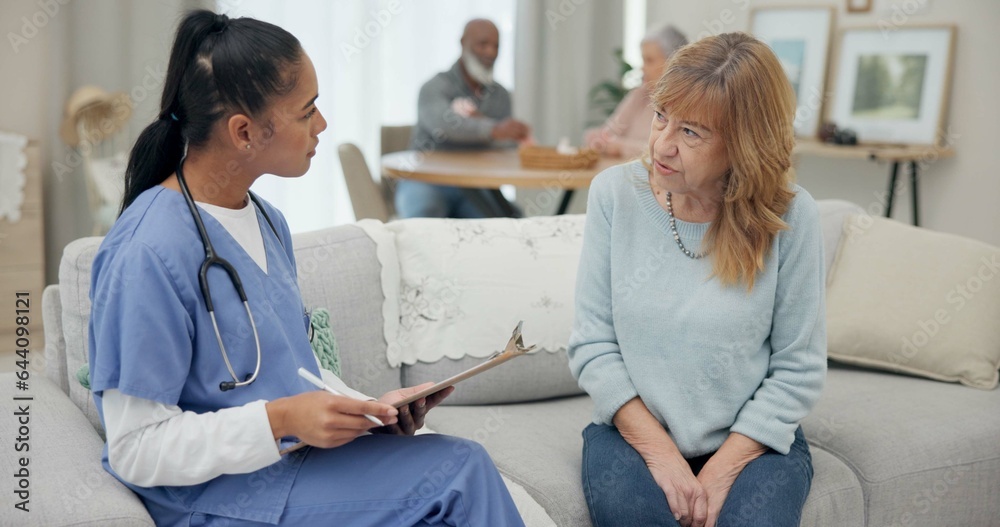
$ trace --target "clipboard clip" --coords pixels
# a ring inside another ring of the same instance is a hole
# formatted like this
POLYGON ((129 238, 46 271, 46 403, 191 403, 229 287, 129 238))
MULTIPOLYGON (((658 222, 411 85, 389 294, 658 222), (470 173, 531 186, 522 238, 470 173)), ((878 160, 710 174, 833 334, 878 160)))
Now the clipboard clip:
POLYGON ((503 350, 496 352, 489 357, 488 360, 492 360, 503 355, 508 355, 515 356, 525 354, 534 350, 537 346, 533 345, 526 347, 524 345, 521 331, 523 326, 523 320, 518 322, 517 326, 514 329, 511 337, 503 350))

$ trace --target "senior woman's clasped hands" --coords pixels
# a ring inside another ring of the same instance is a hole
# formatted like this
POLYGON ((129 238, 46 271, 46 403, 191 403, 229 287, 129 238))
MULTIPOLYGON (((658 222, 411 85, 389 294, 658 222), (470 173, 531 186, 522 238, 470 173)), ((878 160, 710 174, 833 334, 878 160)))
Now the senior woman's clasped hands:
POLYGON ((699 527, 715 525, 722 507, 734 482, 744 467, 766 451, 766 447, 748 438, 734 434, 705 465, 696 477, 687 462, 675 448, 651 456, 647 464, 653 478, 663 491, 676 520, 683 526, 699 527))

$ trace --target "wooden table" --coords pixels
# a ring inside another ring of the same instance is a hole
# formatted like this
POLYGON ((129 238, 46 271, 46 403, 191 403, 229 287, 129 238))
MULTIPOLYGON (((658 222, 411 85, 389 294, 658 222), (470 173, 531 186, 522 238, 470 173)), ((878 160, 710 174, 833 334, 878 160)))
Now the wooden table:
POLYGON ((885 216, 890 218, 892 210, 900 163, 909 163, 912 205, 912 224, 919 227, 919 203, 918 188, 920 163, 954 156, 954 150, 947 146, 921 145, 840 145, 823 143, 813 140, 799 139, 793 152, 795 154, 847 159, 858 159, 879 162, 891 162, 887 199, 885 209, 885 216))
POLYGON ((503 185, 512 185, 524 188, 539 188, 565 191, 556 214, 564 214, 575 189, 588 187, 592 179, 603 170, 626 161, 621 158, 600 158, 597 164, 590 169, 558 170, 525 169, 521 167, 517 149, 498 150, 468 151, 433 151, 425 152, 410 150, 386 154, 381 159, 383 176, 458 187, 498 189, 503 185))

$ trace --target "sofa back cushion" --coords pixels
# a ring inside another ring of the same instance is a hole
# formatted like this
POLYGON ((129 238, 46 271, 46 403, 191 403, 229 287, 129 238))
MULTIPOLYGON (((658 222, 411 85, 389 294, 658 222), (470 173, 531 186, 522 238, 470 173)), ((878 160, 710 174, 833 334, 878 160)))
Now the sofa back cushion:
POLYGON ((824 243, 825 268, 828 277, 833 266, 834 259, 841 239, 843 230, 842 226, 846 218, 852 215, 865 213, 862 208, 855 204, 844 200, 818 200, 817 204, 821 215, 821 226, 824 243))
POLYGON ((100 237, 86 237, 71 242, 64 250, 59 269, 59 278, 62 308, 62 322, 65 344, 65 372, 71 401, 86 415, 96 430, 102 430, 99 417, 90 392, 77 381, 76 374, 88 361, 88 330, 91 307, 89 292, 93 259, 102 240, 100 237))
POLYGON ((374 397, 401 387, 400 369, 390 367, 386 357, 387 342, 384 336, 382 307, 383 299, 380 275, 381 268, 376 255, 376 244, 357 226, 345 225, 312 232, 293 235, 299 285, 305 305, 308 309, 325 308, 330 311, 330 324, 339 347, 342 378, 350 387, 374 397))
POLYGON ((827 321, 830 358, 852 364, 912 374, 991 390, 998 385, 1000 360, 1000 286, 1000 248, 958 236, 921 229, 883 218, 858 215, 849 217, 834 265, 828 276, 827 321))
POLYGON ((478 364, 505 345, 519 320, 523 320, 524 345, 537 345, 538 350, 462 383, 445 404, 489 404, 527 401, 582 393, 567 367, 566 348, 573 318, 573 293, 582 240, 584 215, 515 219, 502 218, 475 220, 430 219, 403 220, 384 225, 392 235, 399 267, 399 304, 400 324, 390 348, 399 352, 405 386, 440 380, 478 364))

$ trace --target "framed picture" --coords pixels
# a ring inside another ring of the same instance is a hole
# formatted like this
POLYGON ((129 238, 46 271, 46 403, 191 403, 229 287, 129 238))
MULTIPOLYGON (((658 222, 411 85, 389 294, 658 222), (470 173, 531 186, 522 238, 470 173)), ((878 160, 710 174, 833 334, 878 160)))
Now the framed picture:
POLYGON ((835 12, 832 7, 756 8, 751 14, 751 33, 770 46, 779 59, 796 95, 797 107, 794 124, 796 135, 813 138, 817 135, 823 111, 828 56, 835 12))
POLYGON ((847 11, 850 13, 856 13, 869 12, 872 7, 872 0, 847 0, 847 11))
POLYGON ((832 109, 829 116, 839 127, 854 129, 861 143, 938 144, 943 129, 952 73, 952 58, 956 33, 955 26, 907 27, 888 32, 878 28, 847 29, 842 33, 832 109))

